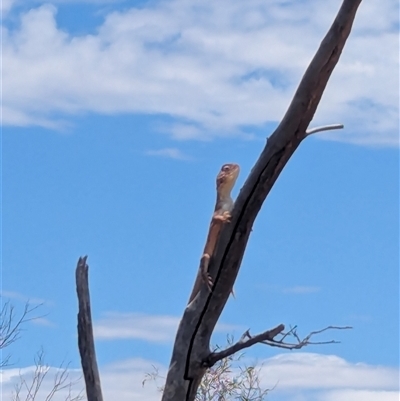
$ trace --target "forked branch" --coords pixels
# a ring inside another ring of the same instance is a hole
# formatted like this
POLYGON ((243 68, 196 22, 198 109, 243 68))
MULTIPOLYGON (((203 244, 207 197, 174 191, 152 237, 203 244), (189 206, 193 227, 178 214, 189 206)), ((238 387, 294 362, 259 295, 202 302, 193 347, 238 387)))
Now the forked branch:
POLYGON ((241 350, 249 347, 257 343, 262 343, 265 341, 270 341, 274 339, 274 337, 281 333, 286 327, 282 324, 281 324, 270 330, 266 331, 255 336, 251 336, 248 330, 244 333, 239 341, 231 346, 224 350, 219 352, 215 352, 211 353, 205 362, 206 367, 211 367, 217 362, 222 359, 230 356, 241 350))
POLYGON ((16 341, 20 338, 21 326, 25 323, 43 316, 30 316, 32 312, 39 308, 43 304, 39 304, 32 306, 29 301, 25 303, 24 309, 19 317, 17 319, 16 316, 15 307, 9 302, 11 301, 6 301, 2 306, 0 313, 0 349, 4 349, 16 341))
POLYGON ((220 360, 230 356, 241 350, 249 347, 257 343, 265 344, 286 349, 299 349, 305 346, 310 345, 330 344, 341 343, 335 340, 313 342, 309 340, 315 335, 325 331, 335 329, 340 330, 353 328, 349 326, 329 326, 317 331, 313 331, 301 340, 296 330, 297 325, 290 329, 287 333, 283 333, 285 326, 281 324, 274 328, 254 336, 251 335, 249 329, 244 333, 239 341, 221 352, 212 352, 204 362, 205 367, 210 367, 220 360), (288 336, 292 336, 296 338, 297 343, 288 343, 284 341, 288 336), (277 340, 274 338, 278 335, 282 335, 281 339, 277 340))
POLYGON ((33 373, 29 376, 19 371, 19 382, 14 387, 14 391, 11 396, 11 401, 32 401, 43 400, 48 401, 58 399, 62 399, 66 401, 78 401, 86 399, 81 392, 83 391, 78 392, 73 389, 76 385, 80 383, 80 378, 71 380, 69 368, 69 363, 62 363, 58 368, 52 369, 49 365, 44 362, 44 351, 40 350, 37 354, 34 360, 35 366, 33 373), (48 375, 54 372, 53 379, 53 387, 48 390, 45 380, 49 380, 48 375))
POLYGON ((341 330, 352 329, 352 326, 328 326, 320 330, 310 332, 307 336, 302 339, 298 335, 296 330, 298 326, 295 326, 286 333, 282 333, 282 338, 278 341, 274 339, 267 339, 261 342, 264 344, 277 347, 291 350, 294 349, 300 349, 308 345, 334 344, 340 343, 340 341, 334 340, 324 341, 320 341, 314 342, 309 340, 315 335, 319 334, 325 331, 330 330, 341 330), (288 343, 284 341, 288 336, 292 336, 296 339, 297 343, 288 343))
POLYGON ((4 368, 10 365, 10 355, 4 354, 4 349, 18 340, 24 324, 35 319, 38 319, 44 316, 31 316, 34 311, 40 307, 42 303, 33 306, 27 301, 22 312, 19 317, 16 317, 15 307, 11 303, 9 299, 3 303, 0 313, 0 348, 2 355, 0 362, 0 368, 4 368))

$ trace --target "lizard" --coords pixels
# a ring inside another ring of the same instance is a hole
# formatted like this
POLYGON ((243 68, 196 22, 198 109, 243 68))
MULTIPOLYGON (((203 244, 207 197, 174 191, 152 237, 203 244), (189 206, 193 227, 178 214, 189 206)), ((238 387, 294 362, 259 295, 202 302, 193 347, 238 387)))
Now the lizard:
POLYGON ((231 191, 239 174, 240 169, 239 165, 233 163, 229 163, 222 166, 216 180, 216 187, 217 197, 213 215, 211 221, 203 253, 200 260, 200 264, 193 289, 189 299, 189 304, 191 303, 199 292, 203 282, 207 287, 211 293, 213 283, 208 271, 209 262, 213 254, 223 224, 230 222, 231 213, 234 203, 231 197, 231 191))

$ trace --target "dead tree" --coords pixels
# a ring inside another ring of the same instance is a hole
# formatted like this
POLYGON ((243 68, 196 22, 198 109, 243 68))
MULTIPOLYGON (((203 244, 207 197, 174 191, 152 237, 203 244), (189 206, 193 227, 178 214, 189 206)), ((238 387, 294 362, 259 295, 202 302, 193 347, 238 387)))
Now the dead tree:
POLYGON ((103 401, 100 380, 95 351, 92 320, 91 314, 90 299, 88 279, 88 265, 86 264, 87 256, 79 258, 76 270, 76 286, 79 306, 78 319, 78 345, 81 359, 81 363, 86 386, 87 401, 103 401))
POLYGON ((214 285, 211 294, 204 285, 195 300, 185 310, 177 332, 171 360, 162 399, 164 401, 193 401, 200 382, 207 368, 211 366, 217 361, 239 350, 257 343, 264 343, 285 348, 299 348, 310 343, 311 334, 296 344, 288 344, 283 342, 289 333, 298 335, 292 330, 283 335, 284 324, 253 337, 247 332, 243 335, 242 339, 227 350, 217 353, 210 352, 210 338, 228 298, 239 270, 253 224, 262 205, 285 165, 303 140, 310 134, 328 129, 337 128, 339 126, 329 126, 307 130, 316 110, 331 74, 338 61, 350 32, 359 5, 362 0, 344 0, 332 25, 306 71, 287 111, 281 122, 273 134, 268 138, 267 143, 240 192, 235 204, 230 223, 224 227, 209 266, 214 285), (283 334, 282 338, 276 340, 277 334, 283 334))

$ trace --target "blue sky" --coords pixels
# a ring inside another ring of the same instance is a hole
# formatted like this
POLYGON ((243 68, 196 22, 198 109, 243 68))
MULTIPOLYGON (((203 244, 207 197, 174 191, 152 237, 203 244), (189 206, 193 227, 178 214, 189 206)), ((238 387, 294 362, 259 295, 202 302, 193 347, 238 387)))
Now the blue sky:
MULTIPOLYGON (((145 373, 154 364, 164 371, 168 366, 175 331, 191 290, 215 201, 215 175, 225 162, 238 162, 242 170, 234 191, 235 197, 266 141, 279 122, 304 71, 339 7, 339 0, 291 2, 233 1, 122 1, 52 2, 7 0, 2 3, 2 300, 10 300, 20 312, 25 302, 43 303, 38 313, 44 317, 26 324, 21 340, 9 349, 14 363, 3 375, 3 394, 10 394, 20 367, 28 376, 35 352, 43 346, 49 366, 57 367, 63 360, 71 361, 71 376, 79 369, 76 333, 77 304, 73 271, 79 256, 89 255, 91 296, 97 349, 105 393, 124 401, 124 390, 140 399, 159 399, 152 389, 140 387, 145 373)), ((320 340, 340 339, 341 344, 308 347, 297 353, 257 346, 245 353, 249 361, 263 363, 263 383, 271 388, 279 380, 274 396, 276 400, 390 400, 398 398, 399 332, 399 230, 398 23, 397 2, 370 0, 361 5, 352 33, 311 126, 343 122, 345 130, 321 133, 305 140, 285 168, 257 218, 235 287, 236 299, 230 299, 214 337, 215 343, 224 344, 227 333, 239 337, 249 326, 254 334, 281 323, 298 326, 300 335, 331 325, 353 325, 353 330, 322 334, 320 340)))

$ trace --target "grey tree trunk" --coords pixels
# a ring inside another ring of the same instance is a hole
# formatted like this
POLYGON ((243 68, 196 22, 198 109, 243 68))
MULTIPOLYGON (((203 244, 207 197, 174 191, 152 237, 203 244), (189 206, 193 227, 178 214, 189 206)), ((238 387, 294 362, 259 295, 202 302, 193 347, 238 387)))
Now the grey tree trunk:
POLYGON ((86 387, 87 401, 103 401, 99 374, 95 352, 90 303, 90 298, 88 280, 88 265, 86 264, 87 256, 79 259, 76 271, 76 283, 79 306, 78 319, 78 343, 81 361, 86 387))
MULTIPOLYGON (((202 378, 207 368, 218 360, 218 356, 210 351, 210 339, 215 326, 226 303, 237 275, 254 221, 263 203, 282 170, 303 139, 312 132, 307 130, 316 110, 331 74, 338 61, 350 32, 359 5, 362 0, 343 0, 342 5, 331 27, 326 35, 304 75, 285 115, 274 133, 269 137, 266 145, 245 183, 236 201, 231 220, 223 229, 216 249, 210 263, 209 269, 214 281, 213 291, 210 293, 203 287, 198 296, 185 310, 177 332, 169 369, 163 394, 162 401, 193 401, 202 378)), ((285 328, 282 324, 276 328, 266 332, 259 338, 269 341, 285 328)))

